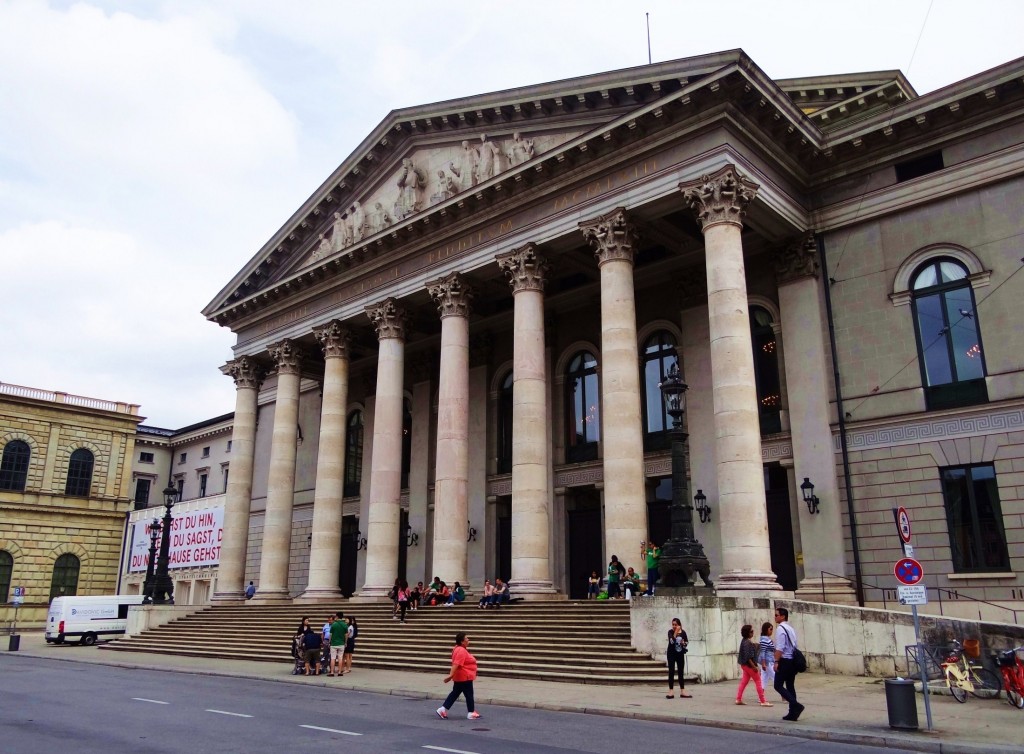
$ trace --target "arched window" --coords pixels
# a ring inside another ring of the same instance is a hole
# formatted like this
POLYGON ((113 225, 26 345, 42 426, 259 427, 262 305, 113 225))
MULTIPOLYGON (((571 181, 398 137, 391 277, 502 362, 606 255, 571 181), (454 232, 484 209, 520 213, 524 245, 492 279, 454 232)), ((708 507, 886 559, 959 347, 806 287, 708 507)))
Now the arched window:
POLYGON ((25 487, 31 451, 30 446, 22 440, 11 440, 4 446, 2 458, 0 462, 0 490, 24 491, 25 487))
POLYGON ((566 426, 567 432, 566 453, 568 462, 579 462, 597 458, 600 433, 599 390, 596 359, 591 353, 583 351, 575 355, 571 361, 566 376, 566 426))
POLYGON ((347 421, 344 481, 344 497, 358 496, 360 492, 364 435, 363 411, 357 409, 349 413, 347 421))
POLYGON ((667 413, 660 386, 672 365, 677 363, 678 359, 675 337, 667 331, 658 331, 649 338, 644 345, 641 357, 643 376, 644 443, 645 449, 652 450, 667 448, 669 444, 667 430, 671 429, 671 419, 667 413))
POLYGON ((69 496, 82 497, 88 497, 90 492, 94 460, 92 452, 84 448, 79 448, 72 453, 69 462, 65 494, 69 496))
POLYGON ((409 486, 409 475, 411 467, 412 425, 412 413, 410 400, 406 398, 403 402, 402 452, 401 479, 401 488, 406 490, 409 486))
POLYGON ((512 439, 513 417, 513 373, 510 371, 502 383, 498 399, 498 414, 497 429, 498 433, 497 460, 497 473, 509 473, 512 469, 512 439))
POLYGON ((12 555, 8 552, 4 550, 0 550, 0 604, 7 603, 12 577, 14 560, 12 555))
POLYGON ((57 558, 54 565, 51 583, 50 601, 56 597, 76 595, 80 566, 80 561, 74 554, 66 553, 57 558))
POLYGON ((960 262, 948 257, 937 257, 929 260, 916 271, 911 282, 913 308, 919 359, 928 408, 937 409, 975 404, 987 401, 986 373, 973 292, 966 267, 960 262))
POLYGON ((755 376, 755 387, 759 410, 760 429, 762 435, 781 432, 781 387, 780 383, 776 336, 772 324, 772 315, 761 306, 751 306, 749 311, 755 376))

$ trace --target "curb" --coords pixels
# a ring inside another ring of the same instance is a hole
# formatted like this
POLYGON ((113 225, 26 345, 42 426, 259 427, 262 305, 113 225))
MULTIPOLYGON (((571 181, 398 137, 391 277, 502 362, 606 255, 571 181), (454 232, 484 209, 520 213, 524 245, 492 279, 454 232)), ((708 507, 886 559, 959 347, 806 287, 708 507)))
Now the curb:
MULTIPOLYGON (((597 715, 628 719, 757 733, 766 733, 791 737, 890 749, 898 748, 932 754, 1021 754, 1021 747, 995 744, 975 744, 965 740, 946 741, 923 738, 937 735, 923 730, 918 734, 892 734, 830 729, 804 726, 785 726, 773 723, 733 721, 702 717, 683 717, 596 707, 578 707, 550 702, 528 701, 476 694, 477 704, 541 710, 554 712, 597 715)), ((377 689, 342 683, 328 683, 317 680, 311 682, 307 676, 289 676, 278 677, 220 670, 155 667, 136 663, 109 661, 97 662, 38 654, 30 651, 18 653, 25 656, 70 663, 100 665, 125 669, 189 674, 193 675, 238 678, 257 681, 313 685, 324 688, 400 697, 412 700, 427 700, 439 695, 415 689, 377 689)))

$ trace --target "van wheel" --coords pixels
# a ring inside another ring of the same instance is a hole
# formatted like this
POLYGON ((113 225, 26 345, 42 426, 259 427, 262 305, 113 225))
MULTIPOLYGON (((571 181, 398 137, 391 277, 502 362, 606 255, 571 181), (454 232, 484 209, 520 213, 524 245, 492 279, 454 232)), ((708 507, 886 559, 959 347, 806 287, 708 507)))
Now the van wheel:
POLYGON ((96 634, 88 633, 82 637, 81 643, 87 646, 91 646, 95 644, 97 640, 96 634))

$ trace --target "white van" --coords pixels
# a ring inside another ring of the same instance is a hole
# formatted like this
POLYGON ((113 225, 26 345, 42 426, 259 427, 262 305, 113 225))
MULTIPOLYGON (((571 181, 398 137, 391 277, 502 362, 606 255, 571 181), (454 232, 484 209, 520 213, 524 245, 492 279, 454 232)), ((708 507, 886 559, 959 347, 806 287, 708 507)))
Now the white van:
POLYGON ((111 638, 126 633, 129 606, 143 604, 143 595, 111 595, 109 596, 75 596, 54 598, 50 604, 45 633, 46 642, 59 644, 76 637, 81 644, 94 645, 100 636, 111 638))

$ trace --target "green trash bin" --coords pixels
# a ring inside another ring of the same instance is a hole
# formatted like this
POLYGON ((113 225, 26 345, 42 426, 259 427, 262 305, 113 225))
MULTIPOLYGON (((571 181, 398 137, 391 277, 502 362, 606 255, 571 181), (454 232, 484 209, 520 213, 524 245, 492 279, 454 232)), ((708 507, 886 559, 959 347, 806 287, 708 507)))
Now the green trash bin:
POLYGON ((889 724, 890 728, 898 730, 919 730, 915 685, 915 680, 899 678, 894 679, 885 679, 885 693, 889 724))
POLYGON ((20 648, 20 638, 21 638, 19 634, 10 634, 9 639, 9 644, 8 651, 18 651, 20 648))

